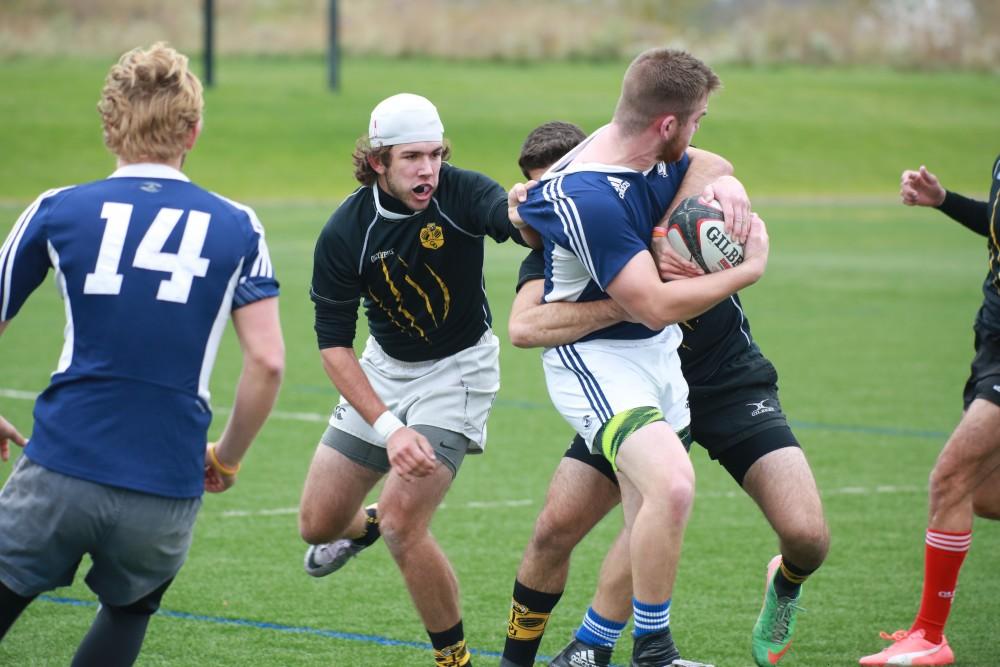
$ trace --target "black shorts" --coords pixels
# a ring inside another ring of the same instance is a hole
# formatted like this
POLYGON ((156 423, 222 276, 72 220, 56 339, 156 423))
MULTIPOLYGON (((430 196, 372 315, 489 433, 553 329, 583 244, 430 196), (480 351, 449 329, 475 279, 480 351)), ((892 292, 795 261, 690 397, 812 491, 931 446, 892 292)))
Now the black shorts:
POLYGON ((982 398, 1000 406, 1000 334, 986 329, 977 322, 974 328, 975 334, 975 355, 971 365, 971 372, 963 392, 963 401, 966 410, 974 399, 982 398))
POLYGON ((711 383, 691 384, 689 393, 692 433, 695 440, 708 451, 711 458, 720 462, 740 485, 748 469, 757 460, 771 451, 799 444, 789 427, 778 396, 777 373, 772 364, 754 347, 722 365, 710 378, 711 383))
MULTIPOLYGON (((713 385, 690 386, 691 437, 708 451, 710 458, 717 461, 727 470, 737 483, 741 485, 747 471, 756 461, 768 453, 786 447, 798 447, 799 443, 789 427, 778 398, 777 374, 772 364, 755 348, 723 365, 712 377, 713 385)), ((592 454, 578 435, 563 456, 579 460, 590 465, 617 484, 612 468, 603 456, 592 454)))

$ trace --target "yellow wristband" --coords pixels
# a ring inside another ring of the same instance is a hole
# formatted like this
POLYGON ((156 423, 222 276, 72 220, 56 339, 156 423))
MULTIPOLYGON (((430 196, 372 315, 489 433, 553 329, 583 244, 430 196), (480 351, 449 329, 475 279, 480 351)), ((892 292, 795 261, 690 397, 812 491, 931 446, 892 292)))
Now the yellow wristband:
POLYGON ((657 226, 652 229, 652 238, 666 237, 668 232, 667 228, 657 226))
POLYGON ((228 476, 235 476, 239 471, 242 466, 238 462, 234 468, 228 468, 219 461, 215 449, 215 445, 213 444, 208 447, 209 459, 212 466, 218 473, 228 476))

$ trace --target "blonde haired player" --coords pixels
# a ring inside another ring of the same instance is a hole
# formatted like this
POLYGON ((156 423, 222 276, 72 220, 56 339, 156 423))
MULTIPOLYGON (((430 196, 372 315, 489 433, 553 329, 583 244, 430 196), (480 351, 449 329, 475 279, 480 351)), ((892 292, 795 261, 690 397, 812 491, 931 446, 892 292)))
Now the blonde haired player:
POLYGON ((186 558, 203 491, 223 492, 235 483, 240 462, 270 412, 281 381, 285 356, 277 309, 278 290, 262 228, 253 210, 194 185, 180 169, 201 132, 202 88, 186 57, 160 42, 150 48, 130 50, 109 70, 99 104, 106 146, 117 157, 117 169, 105 180, 46 191, 20 216, 0 252, 0 333, 52 269, 66 310, 65 344, 49 385, 35 402, 33 431, 23 454, 0 494, 0 637, 37 594, 71 583, 82 556, 89 553, 93 563, 85 579, 100 601, 99 609, 72 662, 76 666, 132 665, 141 648, 149 620, 186 558), (225 323, 231 318, 243 352, 243 365, 230 418, 217 444, 205 447, 210 418, 208 382, 225 323))

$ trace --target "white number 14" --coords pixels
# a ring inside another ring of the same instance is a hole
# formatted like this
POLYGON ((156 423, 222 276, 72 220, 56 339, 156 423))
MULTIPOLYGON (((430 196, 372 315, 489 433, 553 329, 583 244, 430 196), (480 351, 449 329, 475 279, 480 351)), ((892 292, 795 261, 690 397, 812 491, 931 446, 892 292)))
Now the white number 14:
MULTIPOLYGON (((209 260, 200 256, 206 237, 210 215, 201 211, 189 211, 183 235, 177 253, 163 253, 162 248, 185 212, 179 209, 161 208, 136 250, 132 265, 137 268, 170 273, 170 278, 161 280, 157 295, 158 300, 180 303, 187 303, 194 277, 205 277, 209 266, 209 260)), ((118 271, 125 239, 133 209, 131 204, 105 202, 101 214, 106 223, 94 271, 86 275, 83 292, 87 294, 116 295, 120 293, 123 277, 118 271)))

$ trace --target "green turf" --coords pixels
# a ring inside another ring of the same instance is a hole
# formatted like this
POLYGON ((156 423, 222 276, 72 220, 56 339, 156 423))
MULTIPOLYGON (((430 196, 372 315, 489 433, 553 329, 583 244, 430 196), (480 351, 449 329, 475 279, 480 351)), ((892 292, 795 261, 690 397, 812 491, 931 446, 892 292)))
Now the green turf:
MULTIPOLYGON (((769 224, 773 247, 767 276, 742 296, 756 336, 781 373, 782 400, 816 470, 833 536, 829 560, 807 586, 795 644, 781 665, 804 667, 849 665, 881 645, 876 633, 909 624, 919 599, 927 475, 945 436, 961 414, 960 393, 971 357, 971 327, 985 266, 984 243, 937 213, 886 204, 845 204, 861 193, 890 199, 901 167, 918 160, 947 165, 963 188, 985 190, 993 147, 986 144, 986 111, 998 102, 984 77, 774 70, 722 72, 728 85, 702 129, 706 145, 730 156, 763 197, 757 208, 769 224), (830 203, 781 204, 782 196, 825 192, 830 203), (867 91, 869 112, 838 100, 845 90, 867 91), (814 114, 794 102, 814 85, 814 114), (966 109, 938 98, 942 92, 974 100, 966 109), (725 108, 735 97, 747 100, 747 118, 725 108)), ((312 243, 331 206, 350 186, 344 155, 378 97, 403 88, 426 92, 439 102, 456 145, 456 163, 513 178, 512 156, 531 123, 555 116, 595 125, 614 101, 595 92, 613 87, 621 68, 609 66, 507 67, 433 63, 349 62, 344 84, 357 92, 334 97, 313 89, 323 81, 320 63, 274 61, 222 63, 219 89, 210 93, 206 139, 191 160, 191 170, 206 186, 256 203, 283 287, 282 312, 289 366, 278 412, 325 414, 336 398, 318 363, 307 291, 312 243)), ((425 636, 387 551, 379 544, 332 578, 314 581, 303 573, 294 509, 321 424, 277 416, 265 428, 232 492, 206 498, 189 561, 164 601, 164 610, 195 616, 155 616, 139 665, 430 665, 428 651, 387 641, 425 643, 425 636)), ((432 526, 460 575, 467 633, 473 648, 494 653, 502 648, 512 580, 551 473, 569 437, 569 429, 549 407, 537 353, 504 345, 503 384, 490 424, 490 443, 485 457, 469 459, 432 526)), ((749 634, 759 607, 765 565, 777 547, 765 520, 722 470, 694 448, 699 493, 685 543, 672 620, 684 653, 727 667, 749 666, 749 634)), ((0 218, 10 223, 31 197, 47 187, 99 177, 108 171, 92 109, 104 64, 10 61, 0 67, 3 117, 0 218)), ((996 667, 1000 530, 979 520, 948 631, 961 666, 996 667)), ((60 351, 64 311, 49 282, 38 290, 0 340, 0 389, 29 392, 43 389, 60 351)), ((66 665, 95 610, 42 599, 31 606, 0 646, 0 665, 66 665)), ((621 522, 615 516, 599 526, 576 553, 567 592, 552 620, 541 653, 552 656, 565 642, 587 605, 601 557, 621 522)), ((502 339, 521 249, 490 245, 486 281, 502 339)), ((231 332, 223 343, 212 386, 214 407, 228 407, 240 359, 231 332)), ((30 401, 0 394, 0 412, 30 432, 30 401)), ((92 602, 80 576, 76 584, 53 595, 92 602)), ((631 644, 626 638, 616 656, 621 665, 631 644)), ((497 657, 476 657, 476 665, 498 665, 497 657)))
MULTIPOLYGON (((341 94, 327 92, 322 60, 272 58, 219 61, 216 88, 208 92, 204 136, 189 161, 190 175, 235 198, 338 200, 353 188, 349 157, 355 139, 367 129, 368 112, 381 99, 400 90, 425 94, 438 105, 458 163, 484 171, 507 185, 519 177, 513 159, 525 134, 538 123, 554 119, 572 120, 590 131, 609 119, 616 99, 624 63, 518 65, 410 60, 350 59, 344 63, 341 94)), ((900 170, 925 162, 957 189, 984 192, 988 189, 987 171, 995 154, 995 110, 1000 104, 1000 79, 994 75, 957 73, 907 74, 881 70, 749 69, 720 69, 725 88, 714 97, 695 143, 728 156, 756 195, 861 194, 889 196, 897 190, 900 170)), ((0 136, 0 199, 28 199, 52 185, 93 179, 110 160, 99 141, 99 121, 95 108, 108 62, 94 59, 62 60, 17 59, 2 61, 0 111, 4 120, 0 136)))

